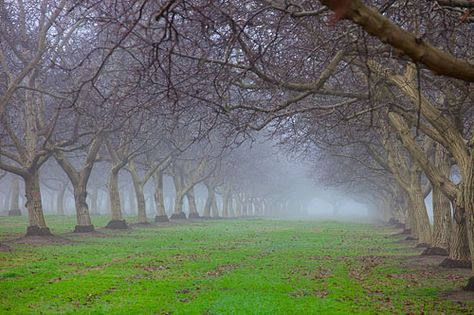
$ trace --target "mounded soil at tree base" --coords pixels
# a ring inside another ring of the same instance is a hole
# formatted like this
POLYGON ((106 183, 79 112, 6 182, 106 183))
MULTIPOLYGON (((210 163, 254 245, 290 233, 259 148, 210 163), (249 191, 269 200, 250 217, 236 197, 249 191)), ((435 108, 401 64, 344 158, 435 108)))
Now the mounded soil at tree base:
POLYGON ((418 238, 411 236, 409 236, 405 238, 405 240, 410 241, 418 240, 418 238))
POLYGON ((50 234, 52 235, 47 235, 37 236, 39 235, 31 236, 26 236, 10 241, 13 243, 19 244, 38 245, 61 245, 74 243, 72 241, 66 238, 60 236, 54 235, 50 234))
POLYGON ((76 225, 74 229, 74 233, 86 233, 95 231, 95 229, 93 225, 76 225))
POLYGON ((430 245, 427 243, 418 243, 416 246, 416 248, 429 248, 430 245))
POLYGON ((105 228, 112 229, 127 229, 129 228, 127 223, 126 223, 125 219, 123 220, 113 220, 109 221, 105 228))
POLYGON ((49 228, 47 227, 32 226, 28 226, 27 228, 26 237, 31 236, 52 236, 52 234, 49 228))
POLYGON ((448 256, 449 254, 449 253, 446 249, 438 247, 427 247, 421 254, 421 255, 426 256, 448 256))
POLYGON ((398 221, 400 220, 398 220, 394 218, 390 218, 388 221, 389 226, 390 225, 394 225, 401 222, 398 221))
POLYGON ((188 219, 198 219, 202 217, 197 213, 190 213, 188 217, 188 219))
POLYGON ((158 216, 155 216, 155 217, 154 221, 157 222, 169 222, 169 219, 167 215, 162 215, 158 216))
POLYGON ((183 212, 179 212, 181 213, 173 213, 170 218, 172 220, 186 220, 187 218, 186 219, 186 214, 183 212))
POLYGON ((22 214, 21 210, 19 209, 12 209, 8 211, 8 216, 21 216, 22 214))
POLYGON ((472 264, 471 261, 466 261, 450 259, 451 258, 445 258, 440 264, 439 266, 445 268, 457 268, 468 269, 472 268, 472 264))
POLYGON ((474 276, 472 276, 468 281, 467 285, 463 288, 466 291, 474 292, 474 276))

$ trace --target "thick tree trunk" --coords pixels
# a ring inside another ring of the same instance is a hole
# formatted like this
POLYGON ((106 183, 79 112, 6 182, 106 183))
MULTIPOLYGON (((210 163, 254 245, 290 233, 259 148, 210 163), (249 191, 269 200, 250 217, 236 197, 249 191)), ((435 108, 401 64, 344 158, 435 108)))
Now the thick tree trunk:
POLYGON ((466 225, 468 241, 469 246, 470 250, 471 262, 472 273, 467 285, 464 288, 465 290, 470 291, 474 291, 474 152, 471 152, 469 167, 466 173, 467 175, 465 180, 463 189, 465 206, 466 214, 466 225))
POLYGON ((46 225, 43 212, 41 194, 40 187, 40 183, 38 170, 35 170, 23 179, 25 180, 26 206, 28 213, 29 225, 27 229, 26 236, 43 236, 52 235, 49 229, 46 225))
POLYGON ((464 210, 464 203, 459 206, 455 203, 454 206, 454 214, 452 224, 452 232, 450 237, 449 254, 448 258, 447 258, 441 262, 440 266, 450 268, 470 268, 471 266, 469 244, 467 229, 466 224, 466 220, 464 210))
POLYGON ((199 218, 200 216, 197 210, 196 202, 194 192, 194 188, 191 188, 186 195, 187 199, 188 199, 189 209, 189 218, 199 218))
MULTIPOLYGON (((11 216, 21 216, 21 211, 19 207, 20 189, 19 177, 18 176, 14 176, 12 180, 12 188, 10 194, 10 201, 8 215, 11 216)), ((8 197, 7 200, 8 202, 8 197)))
POLYGON ((414 223, 416 226, 416 232, 418 237, 418 241, 419 245, 428 246, 431 244, 431 228, 427 212, 423 194, 419 185, 416 185, 413 189, 410 195, 411 200, 412 204, 412 209, 413 213, 414 223))
MULTIPOLYGON (((448 198, 444 195, 439 186, 433 185, 432 193, 433 207, 433 217, 434 221, 433 230, 433 240, 432 245, 433 249, 440 253, 444 251, 447 256, 449 252, 449 240, 451 229, 451 204, 448 198)), ((435 154, 435 164, 441 172, 446 178, 449 178, 450 170, 449 158, 445 150, 441 145, 437 144, 435 154)))
POLYGON ((211 216, 214 218, 219 218, 219 211, 218 207, 217 200, 214 193, 214 196, 211 208, 211 216))
POLYGON ((171 219, 175 219, 179 220, 182 219, 186 219, 186 216, 183 210, 184 196, 185 195, 181 192, 177 191, 176 193, 174 207, 174 211, 171 217, 171 219))
POLYGON ((169 221, 168 217, 166 213, 164 197, 163 192, 163 176, 162 172, 157 171, 153 176, 155 184, 155 190, 154 197, 156 208, 156 213, 155 222, 167 222, 169 221))
POLYGON ((210 218, 211 216, 211 209, 214 202, 215 196, 214 190, 212 188, 208 187, 208 194, 206 200, 206 201, 203 212, 203 217, 206 218, 210 218))
POLYGON ((75 227, 74 232, 78 233, 89 232, 94 231, 94 226, 92 225, 87 202, 87 195, 86 184, 82 181, 75 185, 73 183, 74 196, 76 212, 77 224, 75 227))
POLYGON ((110 208, 111 212, 111 221, 107 224, 106 228, 117 229, 127 229, 128 227, 127 223, 123 218, 121 204, 121 200, 119 191, 118 180, 118 172, 112 170, 109 175, 108 185, 109 195, 110 208))
POLYGON ((229 205, 231 197, 231 194, 229 189, 224 189, 223 196, 223 204, 222 213, 222 217, 226 218, 229 217, 229 205))
POLYGON ((145 198, 143 187, 143 184, 139 181, 135 179, 133 179, 133 183, 137 202, 137 207, 138 223, 143 224, 149 223, 147 221, 146 209, 145 198))

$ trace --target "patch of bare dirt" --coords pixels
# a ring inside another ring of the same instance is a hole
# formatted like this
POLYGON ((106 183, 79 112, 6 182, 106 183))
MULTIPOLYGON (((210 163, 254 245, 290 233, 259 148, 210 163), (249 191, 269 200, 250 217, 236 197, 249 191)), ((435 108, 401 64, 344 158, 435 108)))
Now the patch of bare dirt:
POLYGON ((460 302, 470 302, 474 301, 474 291, 466 291, 461 288, 458 288, 453 290, 444 292, 441 296, 443 298, 451 301, 460 302))
POLYGON ((221 265, 217 267, 213 270, 207 272, 206 275, 209 277, 219 277, 226 273, 227 273, 237 268, 237 265, 233 264, 224 264, 226 265, 221 265))
POLYGON ((13 250, 10 247, 4 244, 0 243, 0 252, 10 252, 13 250))
POLYGON ((71 240, 60 236, 54 235, 46 235, 44 236, 26 236, 15 239, 10 241, 10 242, 18 244, 35 245, 62 245, 71 244, 74 242, 71 240))
POLYGON ((107 234, 97 230, 94 231, 81 233, 78 233, 70 232, 63 234, 64 236, 83 237, 94 237, 103 238, 111 236, 107 234))
POLYGON ((350 267, 349 271, 349 275, 354 279, 361 281, 365 279, 370 273, 372 269, 383 263, 385 259, 383 256, 362 256, 357 258, 357 264, 350 267))

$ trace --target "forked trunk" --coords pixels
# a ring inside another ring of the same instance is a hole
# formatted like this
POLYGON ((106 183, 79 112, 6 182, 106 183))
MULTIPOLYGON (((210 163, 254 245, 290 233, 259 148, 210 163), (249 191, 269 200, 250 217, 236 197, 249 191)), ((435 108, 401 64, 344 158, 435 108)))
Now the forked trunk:
POLYGON ((206 201, 203 212, 203 217, 208 218, 211 216, 211 209, 215 199, 215 195, 214 190, 208 187, 208 193, 206 201))
POLYGON ((174 211, 171 217, 171 219, 176 219, 180 220, 181 219, 186 219, 186 216, 183 210, 184 196, 184 195, 186 195, 179 191, 176 192, 174 207, 174 211))
POLYGON ((26 207, 28 211, 29 226, 27 227, 27 231, 26 236, 43 236, 52 235, 49 229, 46 225, 43 212, 41 195, 40 186, 39 174, 37 170, 34 171, 24 178, 25 182, 26 202, 26 207))
POLYGON ((73 185, 75 203, 77 223, 75 227, 74 232, 78 233, 89 232, 94 231, 94 226, 92 225, 87 202, 87 196, 86 185, 83 181, 77 185, 73 185))
POLYGON ((197 209, 195 197, 194 192, 194 188, 192 188, 187 192, 186 196, 188 201, 189 209, 189 218, 198 218, 200 217, 198 212, 197 209))

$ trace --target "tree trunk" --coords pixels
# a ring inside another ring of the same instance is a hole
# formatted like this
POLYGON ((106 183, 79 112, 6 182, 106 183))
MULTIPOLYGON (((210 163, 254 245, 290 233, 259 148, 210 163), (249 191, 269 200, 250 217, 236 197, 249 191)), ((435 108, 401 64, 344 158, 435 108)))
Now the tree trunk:
MULTIPOLYGON (((133 176, 133 173, 132 175, 132 179, 135 193, 137 202, 137 207, 138 223, 143 224, 149 223, 147 221, 146 209, 145 198, 143 187, 143 184, 138 180, 137 176, 133 176)), ((132 198, 132 196, 129 197, 132 198)))
POLYGON ((93 188, 91 194, 90 193, 90 198, 91 212, 90 210, 91 215, 99 215, 100 213, 98 203, 98 189, 93 188))
POLYGON ((174 211, 171 217, 171 219, 186 219, 186 216, 184 212, 183 211, 184 195, 182 192, 178 191, 176 193, 175 200, 174 211))
POLYGON ((203 217, 208 218, 212 217, 211 216, 211 209, 214 202, 215 196, 214 189, 208 186, 207 187, 208 191, 208 195, 207 196, 206 201, 203 212, 203 217))
POLYGON ((188 199, 189 209, 189 218, 198 218, 200 217, 198 212, 197 209, 194 191, 194 187, 190 189, 186 195, 187 199, 188 199))
POLYGON ((14 177, 12 180, 12 187, 10 199, 10 210, 17 209, 19 209, 19 201, 20 189, 20 185, 18 176, 14 176, 14 177))
POLYGON ((77 184, 73 184, 74 196, 76 212, 77 221, 77 225, 75 227, 74 232, 78 233, 89 232, 94 231, 94 226, 92 225, 87 202, 87 196, 86 183, 82 180, 77 184))
POLYGON ((441 262, 440 266, 450 268, 470 268, 471 266, 469 244, 467 229, 466 224, 466 220, 464 210, 464 205, 462 202, 458 207, 458 203, 454 203, 454 214, 452 224, 452 232, 450 237, 449 254, 448 258, 447 258, 441 262))
POLYGON ((467 285, 464 288, 465 290, 470 291, 474 291, 474 152, 471 152, 469 167, 466 173, 467 174, 463 188, 466 214, 466 224, 468 240, 469 248, 470 248, 471 262, 472 273, 467 285))
POLYGON ((127 223, 123 218, 121 206, 121 201, 118 183, 118 172, 113 170, 112 170, 109 175, 108 185, 109 195, 110 208, 111 212, 111 221, 107 224, 106 228, 117 229, 127 229, 128 227, 127 223))
POLYGON ((46 225, 43 212, 41 194, 40 187, 40 183, 38 170, 32 170, 34 171, 24 178, 25 182, 26 203, 26 207, 28 211, 29 226, 27 228, 26 236, 43 236, 52 235, 49 229, 46 225))
POLYGON ((12 188, 10 194, 10 196, 7 195, 6 202, 10 201, 8 210, 9 208, 8 215, 11 216, 21 216, 21 211, 19 207, 20 189, 19 177, 18 176, 14 176, 12 180, 12 188))
POLYGON ((229 217, 229 204, 231 196, 229 189, 224 189, 223 196, 223 204, 222 213, 222 217, 226 218, 229 217))
POLYGON ((156 207, 156 211, 155 222, 167 222, 169 221, 168 217, 166 213, 164 196, 163 193, 163 176, 162 172, 157 171, 153 176, 155 184, 155 189, 154 198, 156 207))
POLYGON ((423 194, 419 185, 415 185, 412 189, 413 189, 410 194, 413 210, 414 223, 416 226, 416 231, 418 238, 419 245, 428 246, 431 244, 431 228, 427 212, 423 194))
POLYGON ((218 208, 217 199, 214 193, 214 196, 211 208, 211 216, 215 218, 219 218, 219 212, 218 208))
POLYGON ((60 215, 64 215, 64 198, 67 186, 67 184, 62 184, 57 194, 57 206, 56 204, 57 214, 60 215))

